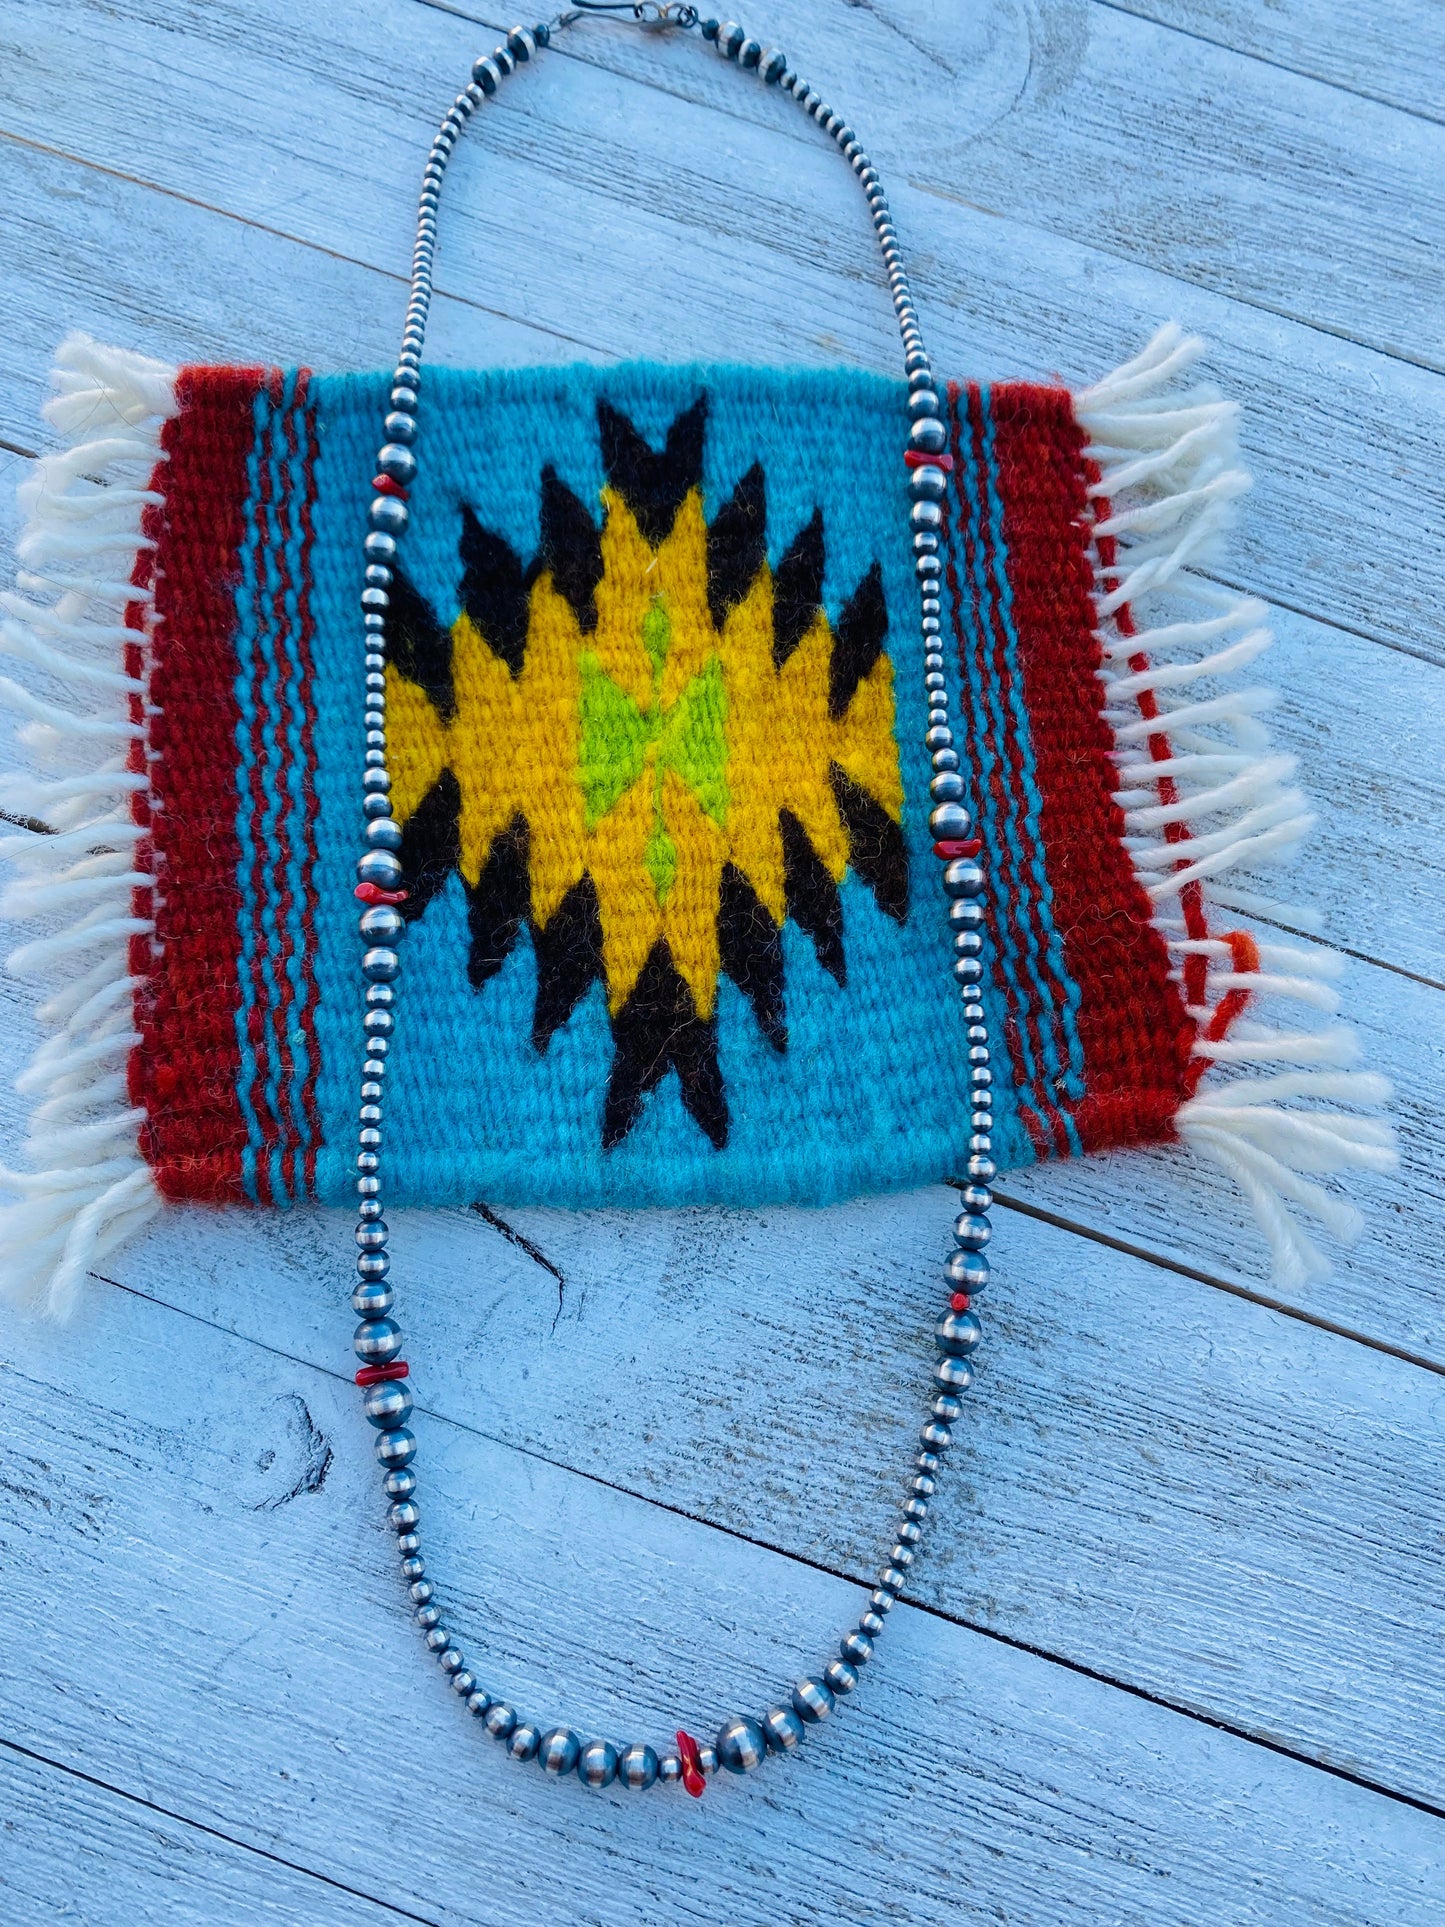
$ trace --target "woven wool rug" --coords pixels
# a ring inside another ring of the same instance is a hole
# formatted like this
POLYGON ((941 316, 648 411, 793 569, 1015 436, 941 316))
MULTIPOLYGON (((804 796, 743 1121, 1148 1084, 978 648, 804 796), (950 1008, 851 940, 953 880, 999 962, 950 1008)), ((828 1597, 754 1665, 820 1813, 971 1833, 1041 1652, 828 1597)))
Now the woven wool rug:
MULTIPOLYGON (((854 372, 638 365, 430 373, 411 531, 387 620, 389 752, 404 843, 407 990, 388 1077, 387 1132, 398 1203, 809 1204, 946 1178, 968 1159, 967 1051, 927 825, 926 699, 907 638, 914 604, 895 382, 854 372)), ((388 377, 160 365, 75 338, 61 349, 49 419, 69 447, 38 465, 4 639, 29 672, 6 688, 37 776, 11 780, 5 801, 54 833, 7 839, 4 853, 34 872, 10 888, 10 913, 52 919, 11 961, 46 986, 31 1162, 0 1235, 11 1292, 63 1310, 86 1269, 168 1198, 268 1206, 349 1198, 354 1166, 355 904, 361 663, 356 558, 388 377)), ((1320 1266, 1297 1209, 1348 1236, 1354 1213, 1310 1175, 1390 1161, 1379 1080, 1346 1068, 1353 1046, 1328 1020, 1334 957, 1248 928, 1280 907, 1249 873, 1297 846, 1311 815, 1238 677, 1268 644, 1262 610, 1199 573, 1244 488, 1231 406, 1186 377, 1201 345, 1167 328, 1137 360, 1085 393, 1025 383, 950 388, 952 479, 941 544, 953 701, 989 884, 986 996, 995 1033, 994 1138, 1006 1167, 1179 1137, 1243 1184, 1287 1279, 1320 1266), (1326 1014, 1312 1031, 1272 1008, 1282 999, 1326 1014)))

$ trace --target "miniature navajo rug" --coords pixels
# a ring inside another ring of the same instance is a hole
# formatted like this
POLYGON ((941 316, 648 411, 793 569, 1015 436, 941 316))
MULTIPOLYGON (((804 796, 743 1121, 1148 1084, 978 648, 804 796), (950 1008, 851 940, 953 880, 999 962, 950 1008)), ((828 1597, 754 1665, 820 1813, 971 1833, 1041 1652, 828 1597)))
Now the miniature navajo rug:
MULTIPOLYGON (((388 1086, 388 1141, 398 1202, 808 1203, 946 1178, 969 1157, 968 1055, 928 823, 926 700, 908 615, 915 608, 897 384, 856 372, 640 365, 429 373, 406 555, 386 612, 388 752, 405 879, 406 987, 388 1086)), ((52 418, 75 445, 40 477, 24 560, 55 605, 9 599, 52 657, 112 661, 114 756, 94 770, 97 724, 11 684, 13 700, 65 750, 87 744, 92 774, 32 784, 21 801, 58 833, 47 876, 12 890, 12 909, 74 902, 77 925, 17 953, 36 975, 75 955, 79 984, 46 1007, 58 1032, 36 1061, 38 1163, 4 1236, 27 1242, 21 1289, 63 1297, 85 1264, 167 1197, 275 1205, 349 1197, 356 1139, 351 1050, 362 1018, 355 917, 358 536, 371 492, 368 457, 389 377, 156 365, 76 340, 64 349, 52 418)), ((1269 756, 1250 692, 1218 693, 1265 642, 1257 607, 1219 592, 1189 569, 1241 490, 1228 405, 1175 381, 1198 347, 1167 330, 1144 356, 1086 395, 1025 383, 954 385, 949 402, 951 481, 940 545, 951 701, 988 884, 994 1138, 1005 1166, 1185 1135, 1247 1186, 1286 1268, 1314 1261, 1282 1198, 1345 1230, 1346 1209, 1301 1173, 1386 1157, 1374 1120, 1289 1109, 1210 1069, 1283 1055, 1246 1009, 1319 968, 1236 927, 1262 900, 1219 879, 1296 841, 1308 820, 1284 758, 1269 756), (1161 593, 1175 602, 1149 630, 1138 605, 1161 593)))

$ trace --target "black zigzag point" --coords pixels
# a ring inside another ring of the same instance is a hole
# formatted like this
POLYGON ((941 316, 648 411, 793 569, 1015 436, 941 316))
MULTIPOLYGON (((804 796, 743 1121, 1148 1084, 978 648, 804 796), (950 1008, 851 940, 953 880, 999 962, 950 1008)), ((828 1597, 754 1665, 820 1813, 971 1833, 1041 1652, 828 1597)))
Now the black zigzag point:
POLYGON ((506 664, 514 677, 520 672, 524 660, 528 630, 530 584, 520 559, 503 538, 482 527, 470 507, 463 503, 459 550, 463 568, 460 598, 463 609, 494 654, 506 664))
POLYGON ((670 425, 663 451, 654 451, 627 417, 604 400, 598 401, 597 416, 604 469, 610 482, 631 510, 646 541, 655 549, 665 540, 690 489, 700 486, 707 399, 705 393, 670 425))
POLYGON ((741 870, 729 862, 721 870, 717 922, 721 968, 748 998, 764 1036, 780 1053, 786 1049, 787 1033, 784 1017, 784 967, 781 932, 741 870))
POLYGON ((842 986, 846 981, 841 898, 835 884, 811 844, 799 819, 785 808, 778 813, 783 850, 785 900, 789 916, 812 939, 819 963, 842 986))
POLYGON ((584 874, 565 895, 546 926, 531 925, 538 975, 532 1034, 533 1047, 544 1052, 555 1032, 568 1020, 592 983, 605 978, 600 910, 595 886, 589 874, 584 874))
POLYGON ((403 826, 399 857, 403 871, 403 885, 408 895, 400 911, 407 922, 417 921, 444 886, 460 859, 460 827, 461 793, 456 775, 447 767, 403 826))
POLYGON ((834 799, 848 836, 851 866, 870 888, 881 910, 900 925, 907 921, 909 885, 908 851, 902 830, 882 806, 837 764, 831 764, 829 773, 834 799))
POLYGON ((452 638, 440 624, 432 608, 401 569, 395 569, 389 593, 389 604, 384 616, 384 636, 387 658, 402 676, 420 687, 444 721, 453 721, 456 711, 452 672, 452 638))
POLYGON ((773 579, 773 663, 780 670, 804 637, 822 605, 825 558, 824 527, 821 509, 816 509, 809 522, 800 529, 780 561, 773 579))
POLYGON ((550 463, 542 470, 540 519, 541 549, 532 573, 550 569, 555 589, 571 606, 581 629, 588 634, 595 630, 598 618, 595 593, 604 573, 600 532, 583 502, 558 476, 550 463))
POLYGON ((745 599, 766 559, 766 484, 762 466, 755 462, 739 481, 733 493, 707 531, 707 568, 709 608, 714 628, 721 628, 728 612, 745 599))
POLYGON ((829 708, 835 720, 845 713, 859 685, 880 657, 889 625, 880 565, 875 561, 843 610, 836 628, 830 670, 829 708))
POLYGON ((716 1048, 716 1019, 699 1019, 690 990, 677 972, 665 941, 659 941, 653 948, 628 999, 613 1019, 614 1059, 604 1104, 603 1146, 610 1150, 622 1142, 640 1115, 643 1097, 659 1085, 670 1069, 677 1070, 684 1106, 717 1150, 726 1146, 730 1120, 716 1048))
POLYGON ((476 885, 467 888, 470 943, 467 977, 477 990, 500 970, 515 942, 529 908, 529 834, 526 819, 518 813, 493 842, 476 885))

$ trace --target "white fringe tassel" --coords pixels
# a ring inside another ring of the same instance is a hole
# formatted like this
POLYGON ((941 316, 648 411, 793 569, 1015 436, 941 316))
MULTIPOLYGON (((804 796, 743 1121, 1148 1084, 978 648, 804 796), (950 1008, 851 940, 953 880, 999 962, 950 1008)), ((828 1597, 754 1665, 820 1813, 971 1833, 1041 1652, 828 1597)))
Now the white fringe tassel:
MULTIPOLYGON (((1126 841, 1182 980, 1186 957, 1202 954, 1207 964, 1205 1003, 1190 1011, 1203 1027, 1230 990, 1250 992, 1248 1011, 1279 998, 1333 1013, 1338 954, 1258 939, 1259 968, 1238 972, 1232 947, 1220 936, 1243 912, 1313 929, 1315 917, 1236 877, 1291 855, 1315 820, 1294 778, 1295 758, 1274 752, 1261 717, 1274 695, 1232 681, 1270 645, 1263 604, 1218 588, 1195 573, 1212 555, 1250 481, 1237 456, 1237 409, 1210 388, 1181 381, 1206 345, 1169 323, 1139 356, 1074 400, 1102 479, 1092 492, 1105 512, 1096 526, 1096 596, 1104 658, 1105 714, 1114 731, 1126 841), (1204 937, 1187 931, 1180 893, 1196 881, 1209 930, 1204 937), (1188 834, 1169 840, 1169 824, 1189 825, 1188 834), (1124 609, 1138 632, 1120 630, 1124 609), (1162 737, 1168 745, 1163 759, 1151 747, 1162 737), (1151 696, 1158 716, 1140 710, 1151 696)), ((1241 1017, 1220 1042, 1196 1041, 1196 1053, 1212 1061, 1205 1088, 1183 1104, 1175 1122, 1185 1143, 1228 1173, 1249 1197, 1271 1250, 1277 1280, 1294 1288, 1330 1269, 1295 1212, 1304 1212, 1346 1241, 1362 1229, 1358 1210, 1314 1180, 1354 1169, 1384 1171, 1396 1163, 1390 1128, 1378 1118, 1322 1105, 1378 1106, 1390 1096, 1385 1079, 1349 1068, 1358 1050, 1348 1030, 1281 1028, 1241 1017)))
POLYGON ((127 609, 140 605, 150 634, 152 592, 129 581, 147 541, 140 530, 144 509, 162 498, 149 489, 165 420, 177 412, 174 370, 74 334, 59 348, 46 417, 65 445, 39 462, 19 492, 26 525, 18 543, 18 591, 0 595, 0 652, 27 671, 26 685, 0 675, 0 699, 18 719, 17 736, 35 773, 0 778, 0 808, 50 828, 0 838, 0 852, 20 873, 0 898, 0 914, 50 926, 11 954, 10 973, 42 982, 49 993, 36 1014, 49 1033, 16 1086, 34 1099, 27 1173, 0 1172, 0 1183, 22 1200, 0 1211, 0 1295, 62 1318, 72 1309, 86 1272, 155 1213, 160 1198, 136 1140, 144 1114, 127 1103, 126 1063, 136 1042, 129 940, 154 932, 150 918, 136 915, 136 891, 149 891, 154 880, 139 865, 144 834, 131 817, 133 797, 147 779, 126 766, 133 742, 145 733, 131 718, 132 699, 146 700, 145 682, 126 675, 127 609))

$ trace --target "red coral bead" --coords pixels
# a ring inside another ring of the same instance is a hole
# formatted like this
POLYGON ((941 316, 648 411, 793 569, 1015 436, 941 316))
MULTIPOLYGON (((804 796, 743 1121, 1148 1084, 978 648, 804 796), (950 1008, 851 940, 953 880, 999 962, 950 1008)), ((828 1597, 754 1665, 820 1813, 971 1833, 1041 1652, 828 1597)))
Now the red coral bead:
POLYGON ((409 1374, 409 1366, 404 1360, 395 1360, 387 1363, 362 1367, 355 1373, 355 1383, 361 1387, 368 1387, 378 1383, 406 1378, 409 1374))
POLYGON ((955 1312, 963 1312, 969 1310, 971 1300, 968 1294, 963 1292, 955 1292, 950 1299, 950 1308, 955 1312))

